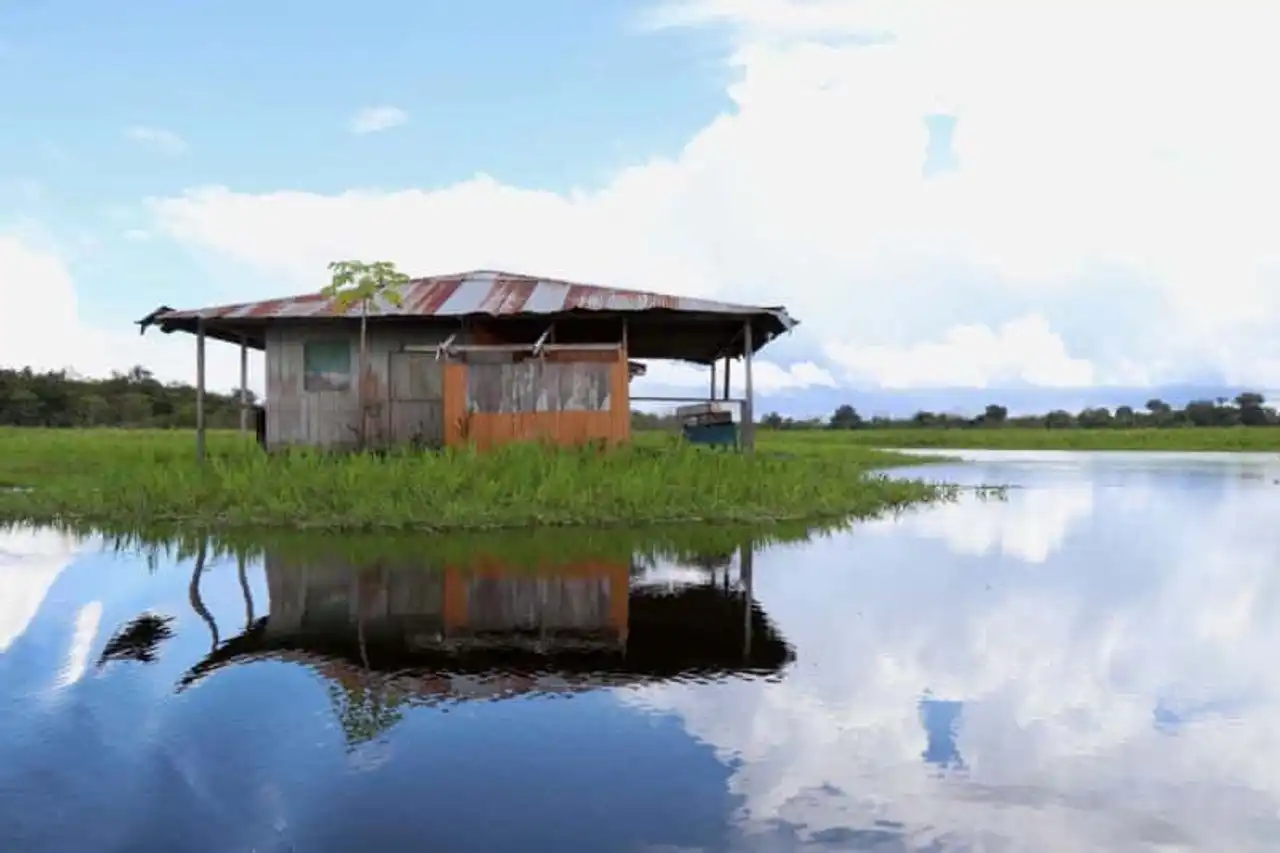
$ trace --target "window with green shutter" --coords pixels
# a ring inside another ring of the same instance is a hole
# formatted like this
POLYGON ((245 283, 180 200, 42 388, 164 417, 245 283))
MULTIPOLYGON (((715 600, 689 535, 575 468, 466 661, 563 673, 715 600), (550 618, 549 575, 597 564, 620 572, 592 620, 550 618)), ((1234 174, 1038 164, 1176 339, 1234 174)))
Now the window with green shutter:
POLYGON ((304 390, 308 392, 345 391, 350 389, 352 368, 351 345, 349 341, 309 341, 304 343, 303 360, 304 390))

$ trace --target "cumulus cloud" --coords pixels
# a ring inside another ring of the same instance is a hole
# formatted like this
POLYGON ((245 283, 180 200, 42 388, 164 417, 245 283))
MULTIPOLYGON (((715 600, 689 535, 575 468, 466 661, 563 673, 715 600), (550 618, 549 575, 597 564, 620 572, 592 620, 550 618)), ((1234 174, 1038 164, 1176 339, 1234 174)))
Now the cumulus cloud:
POLYGON ((874 381, 886 388, 936 387, 940 386, 973 387, 1021 382, 1048 387, 1078 387, 1094 385, 1094 367, 1088 360, 1070 357, 1060 336, 1053 332, 1042 316, 1030 315, 1005 324, 997 330, 978 324, 957 326, 949 330, 942 342, 924 342, 901 347, 873 346, 834 342, 827 346, 828 356, 854 379, 874 381))
POLYGON ((180 135, 173 131, 161 127, 145 126, 133 126, 125 129, 125 136, 135 142, 167 155, 176 155, 184 153, 188 150, 188 144, 180 135))
POLYGON ((405 124, 408 120, 408 114, 401 109, 391 106, 376 106, 363 109, 356 113, 350 120, 349 129, 353 134, 362 135, 384 131, 405 124))
POLYGON ((973 499, 964 509, 941 507, 905 517, 873 535, 853 534, 810 543, 803 552, 764 552, 755 558, 757 596, 797 651, 797 662, 783 681, 649 687, 620 694, 626 702, 681 717, 690 735, 710 745, 730 768, 729 792, 742 800, 733 822, 746 834, 771 833, 782 823, 808 839, 837 838, 851 829, 895 827, 905 850, 1266 850, 1273 844, 1280 792, 1271 757, 1280 749, 1280 683, 1269 651, 1280 638, 1280 586, 1272 568, 1279 553, 1267 521, 1277 509, 1273 488, 1216 471, 1220 488, 1206 490, 1201 475, 1151 466, 1138 470, 1098 469, 1126 487, 1093 491, 1091 513, 1071 477, 1049 472, 1035 489, 1014 493, 1008 509, 973 499), (921 719, 921 699, 961 704, 953 741, 964 768, 946 770, 923 761, 930 737, 921 719), (951 523, 925 520, 945 514, 978 518, 1005 543, 1003 559, 990 559, 951 523), (1060 527, 1085 529, 1093 548, 1056 549, 1035 508, 1053 513, 1051 494, 1058 494, 1060 527))
MULTIPOLYGON (((37 370, 70 369, 86 376, 101 377, 139 365, 149 368, 161 381, 195 382, 195 345, 193 336, 179 333, 164 335, 153 330, 141 337, 135 327, 104 329, 80 314, 74 279, 58 255, 37 240, 0 233, 0 305, 22 306, 22 310, 0 310, 0 367, 31 367, 37 370)), ((210 390, 229 391, 239 384, 239 350, 235 347, 211 341, 207 346, 206 382, 210 390)), ((250 357, 250 386, 262 393, 262 355, 255 353, 250 357)))
POLYGON ((157 228, 299 282, 314 283, 335 255, 390 258, 416 274, 492 266, 629 286, 788 306, 804 323, 799 332, 824 352, 821 368, 844 382, 983 385, 1012 378, 1049 385, 1171 380, 1208 369, 1233 382, 1280 383, 1280 347, 1267 325, 1280 307, 1275 241, 1280 173, 1273 166, 1280 128, 1259 105, 1269 99, 1268 81, 1280 77, 1280 57, 1269 42, 1280 7, 1241 0, 1210 4, 1062 0, 1026 5, 988 0, 902 4, 883 0, 693 0, 664 6, 648 23, 671 27, 729 27, 734 37, 727 108, 672 155, 633 165, 602 187, 559 194, 501 184, 484 174, 440 190, 250 193, 212 186, 153 201, 157 228), (934 116, 953 118, 949 170, 926 175, 934 116))

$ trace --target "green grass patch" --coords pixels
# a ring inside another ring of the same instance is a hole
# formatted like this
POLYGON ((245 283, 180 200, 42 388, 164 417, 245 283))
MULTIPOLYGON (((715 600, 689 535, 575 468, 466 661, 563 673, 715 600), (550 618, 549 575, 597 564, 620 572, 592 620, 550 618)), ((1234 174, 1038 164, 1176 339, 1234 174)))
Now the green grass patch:
POLYGON ((960 429, 920 428, 793 431, 763 431, 759 433, 758 447, 815 454, 853 447, 888 448, 1040 450, 1092 450, 1190 452, 1280 452, 1280 426, 1239 427, 1201 427, 1073 429, 1046 429, 1010 427, 960 429))
POLYGON ((613 451, 517 445, 482 454, 466 451, 335 456, 306 451, 268 456, 237 432, 210 432, 206 465, 195 462, 193 433, 185 431, 119 430, 48 430, 0 428, 0 484, 0 520, 92 524, 121 530, 166 524, 203 527, 368 530, 488 530, 534 526, 651 524, 668 522, 763 523, 875 515, 885 510, 949 496, 951 490, 917 481, 889 479, 873 469, 920 460, 849 443, 760 449, 755 455, 698 449, 676 441, 647 441, 613 451))

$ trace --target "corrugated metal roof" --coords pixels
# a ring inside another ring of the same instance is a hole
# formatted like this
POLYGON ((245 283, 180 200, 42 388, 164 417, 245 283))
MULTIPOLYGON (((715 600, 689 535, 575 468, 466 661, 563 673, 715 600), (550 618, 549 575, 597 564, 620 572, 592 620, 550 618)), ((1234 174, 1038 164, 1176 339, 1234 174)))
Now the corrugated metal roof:
MULTIPOLYGON (((605 287, 496 271, 476 271, 411 280, 401 291, 402 306, 397 307, 384 300, 375 300, 369 307, 368 316, 455 317, 481 314, 495 316, 526 314, 551 314, 574 311, 639 312, 654 310, 738 316, 772 315, 785 330, 797 325, 782 307, 755 307, 708 300, 605 287)), ((184 320, 262 321, 293 318, 358 317, 361 309, 357 304, 342 312, 336 311, 331 300, 318 293, 190 310, 164 311, 149 319, 162 325, 184 320)))

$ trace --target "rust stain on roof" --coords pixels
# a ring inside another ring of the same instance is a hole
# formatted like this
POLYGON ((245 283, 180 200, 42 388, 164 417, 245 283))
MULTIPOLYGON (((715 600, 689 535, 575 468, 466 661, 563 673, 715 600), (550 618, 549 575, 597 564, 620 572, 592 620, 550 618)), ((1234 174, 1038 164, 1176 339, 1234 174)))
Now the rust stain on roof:
POLYGON ((429 316, 434 316, 462 284, 462 279, 458 277, 442 277, 420 287, 414 293, 405 293, 402 301, 406 312, 412 315, 429 316))
POLYGON ((478 312, 497 316, 522 313, 525 307, 533 295, 538 282, 532 280, 509 278, 496 278, 478 306, 478 312))

